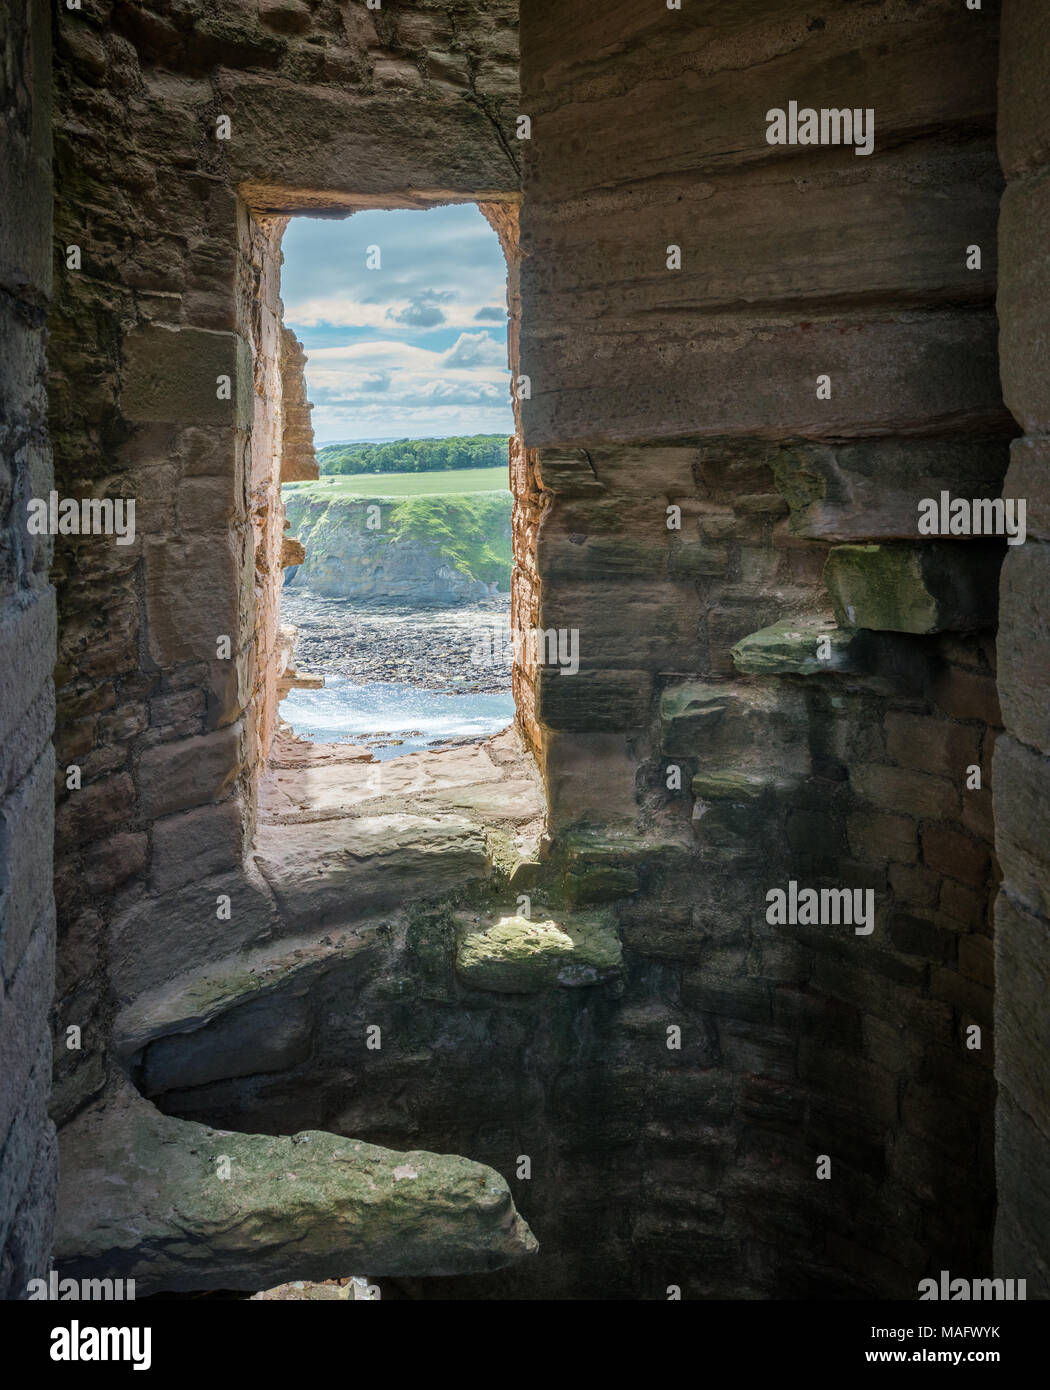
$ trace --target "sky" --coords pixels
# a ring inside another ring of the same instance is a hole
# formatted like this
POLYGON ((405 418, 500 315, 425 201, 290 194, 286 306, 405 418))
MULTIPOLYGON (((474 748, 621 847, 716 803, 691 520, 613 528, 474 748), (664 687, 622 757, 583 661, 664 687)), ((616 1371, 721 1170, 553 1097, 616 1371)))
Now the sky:
POLYGON ((506 265, 497 236, 476 206, 464 204, 419 211, 365 211, 343 220, 293 217, 284 235, 281 287, 285 323, 295 331, 307 353, 306 375, 316 444, 351 440, 514 432, 507 363, 506 265), (368 247, 379 246, 380 269, 367 269, 368 247))

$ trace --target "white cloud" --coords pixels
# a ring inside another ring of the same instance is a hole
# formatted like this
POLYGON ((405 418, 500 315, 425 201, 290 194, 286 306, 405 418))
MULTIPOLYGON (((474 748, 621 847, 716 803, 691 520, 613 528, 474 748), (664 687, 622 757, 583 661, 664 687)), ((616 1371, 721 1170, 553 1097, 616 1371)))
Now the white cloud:
POLYGON ((452 348, 446 352, 444 359, 446 366, 498 365, 506 369, 506 345, 489 336, 487 332, 461 333, 452 348))
MULTIPOLYGON (((284 321, 294 329, 328 327, 374 328, 389 332, 392 326, 402 326, 409 335, 438 328, 475 328, 480 320, 493 318, 489 306, 479 299, 449 300, 438 305, 424 295, 383 297, 376 301, 340 294, 284 303, 284 321)), ((505 320, 505 311, 498 310, 499 320, 505 320)))
POLYGON ((475 206, 460 205, 423 212, 363 212, 338 222, 296 217, 285 234, 282 291, 285 321, 305 340, 308 395, 316 406, 312 418, 316 439, 512 431, 505 327, 506 267, 496 236, 475 206), (368 270, 366 251, 371 243, 382 247, 382 270, 368 270), (350 342, 338 343, 342 328, 350 342))

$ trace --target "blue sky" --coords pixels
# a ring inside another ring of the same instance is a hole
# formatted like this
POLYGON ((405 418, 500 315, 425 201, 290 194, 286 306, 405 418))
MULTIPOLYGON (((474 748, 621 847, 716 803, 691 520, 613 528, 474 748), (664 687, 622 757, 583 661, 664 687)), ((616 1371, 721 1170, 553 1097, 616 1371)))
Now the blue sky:
POLYGON ((344 440, 513 432, 506 344, 506 267, 498 237, 474 204, 464 204, 419 211, 366 211, 342 220, 293 217, 284 235, 281 289, 285 321, 303 342, 308 356, 306 373, 316 444, 344 440), (367 269, 367 247, 380 247, 381 269, 367 269))

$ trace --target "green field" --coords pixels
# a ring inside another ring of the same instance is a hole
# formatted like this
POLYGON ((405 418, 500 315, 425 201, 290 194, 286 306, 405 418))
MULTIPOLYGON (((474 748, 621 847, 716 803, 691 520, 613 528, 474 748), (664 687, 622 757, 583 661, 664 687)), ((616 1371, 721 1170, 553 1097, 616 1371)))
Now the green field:
POLYGON ((346 475, 327 475, 314 481, 285 484, 282 490, 285 497, 297 496, 302 498, 369 497, 448 496, 488 492, 509 491, 509 471, 506 465, 500 467, 415 473, 385 473, 346 475))

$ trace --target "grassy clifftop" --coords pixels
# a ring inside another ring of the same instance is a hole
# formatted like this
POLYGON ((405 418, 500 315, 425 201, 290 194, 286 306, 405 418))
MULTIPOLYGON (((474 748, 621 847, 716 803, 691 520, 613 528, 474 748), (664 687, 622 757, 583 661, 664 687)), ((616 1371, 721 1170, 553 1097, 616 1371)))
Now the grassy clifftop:
POLYGON ((460 470, 450 474, 397 474, 345 477, 285 486, 283 492, 291 533, 303 542, 308 552, 302 578, 307 583, 322 570, 331 575, 337 562, 357 572, 362 564, 390 566, 411 555, 416 571, 423 556, 431 553, 435 568, 449 564, 464 578, 509 589, 511 562, 511 494, 506 489, 506 468, 479 470, 460 470))
POLYGON ((282 491, 286 502, 303 493, 318 497, 342 497, 375 498, 426 495, 443 496, 484 493, 509 492, 509 472, 507 464, 495 467, 417 473, 399 472, 351 475, 326 475, 309 482, 285 484, 282 491))

